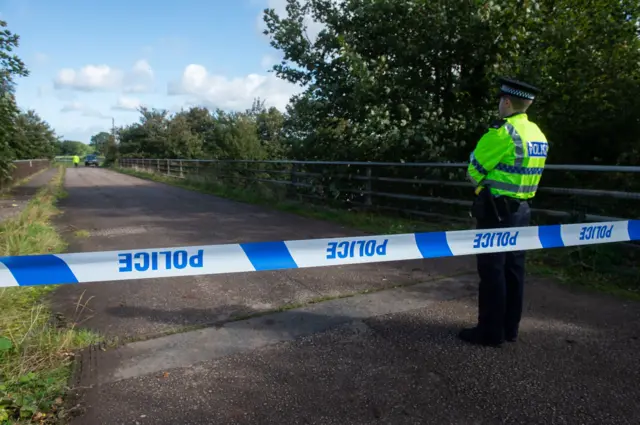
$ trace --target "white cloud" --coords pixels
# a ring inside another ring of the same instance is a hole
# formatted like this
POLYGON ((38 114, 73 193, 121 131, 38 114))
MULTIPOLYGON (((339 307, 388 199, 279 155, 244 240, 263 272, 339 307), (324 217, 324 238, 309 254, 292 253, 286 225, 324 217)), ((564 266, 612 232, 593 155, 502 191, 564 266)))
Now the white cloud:
POLYGON ((125 75, 124 84, 122 91, 125 93, 146 93, 152 91, 152 83, 153 85, 155 75, 153 70, 149 63, 146 60, 142 59, 136 62, 133 67, 131 72, 125 75))
POLYGON ((57 76, 54 81, 54 84, 57 89, 64 88, 68 88, 76 90, 85 91, 114 90, 118 88, 122 85, 123 75, 122 71, 112 68, 107 65, 88 65, 77 71, 70 68, 65 68, 59 71, 57 76))
POLYGON ((133 67, 133 73, 140 76, 144 77, 153 78, 154 74, 153 70, 147 61, 143 59, 141 59, 136 62, 133 67))
POLYGON ((139 99, 122 96, 118 98, 116 105, 112 106, 112 109, 116 110, 131 111, 136 111, 142 104, 139 99))
POLYGON ((61 112, 65 112, 82 111, 86 109, 85 105, 80 102, 75 101, 67 104, 62 107, 61 112))
POLYGON ((291 96, 301 91, 300 87, 295 86, 276 77, 272 74, 266 75, 250 74, 244 77, 231 79, 220 75, 210 75, 204 66, 196 64, 190 64, 185 68, 181 80, 168 84, 168 95, 187 95, 208 106, 230 110, 239 110, 250 108, 255 98, 259 97, 267 105, 276 107, 283 110, 288 103, 291 96))
POLYGON ((64 113, 76 112, 80 112, 82 116, 87 117, 97 118, 104 119, 111 119, 111 117, 103 114, 98 110, 91 107, 81 102, 77 101, 73 101, 64 105, 63 106, 60 111, 64 113))
POLYGON ((128 78, 136 80, 137 78, 145 80, 153 80, 153 70, 147 61, 143 59, 141 59, 134 64, 133 65, 133 69, 128 78))
POLYGON ((123 93, 146 93, 150 91, 150 87, 148 85, 142 84, 132 84, 122 88, 123 93))
POLYGON ((119 69, 111 67, 105 64, 97 65, 87 65, 78 70, 67 68, 61 69, 54 80, 54 85, 56 89, 69 89, 88 92, 95 91, 110 91, 121 90, 127 92, 142 92, 149 91, 154 78, 154 74, 152 68, 146 60, 140 60, 135 63, 133 67, 129 72, 125 72, 119 69))

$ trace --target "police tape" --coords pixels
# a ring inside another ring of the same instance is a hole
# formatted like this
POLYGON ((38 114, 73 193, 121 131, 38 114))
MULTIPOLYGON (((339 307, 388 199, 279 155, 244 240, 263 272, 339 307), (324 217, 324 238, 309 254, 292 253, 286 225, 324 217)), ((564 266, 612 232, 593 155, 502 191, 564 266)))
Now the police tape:
POLYGON ((247 272, 317 267, 470 255, 497 252, 529 250, 640 240, 640 220, 580 224, 535 226, 508 228, 334 238, 270 242, 263 242, 153 249, 0 257, 0 287, 82 283, 247 272))

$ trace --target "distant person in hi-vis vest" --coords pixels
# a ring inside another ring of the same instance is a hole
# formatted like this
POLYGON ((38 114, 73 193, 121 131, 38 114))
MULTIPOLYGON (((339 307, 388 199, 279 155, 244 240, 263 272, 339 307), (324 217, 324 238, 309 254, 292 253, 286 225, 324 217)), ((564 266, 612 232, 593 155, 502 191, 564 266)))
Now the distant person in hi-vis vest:
MULTIPOLYGON (((529 120, 526 112, 539 92, 537 88, 519 81, 502 78, 499 96, 499 119, 492 123, 471 154, 467 177, 476 185, 472 214, 477 220, 477 229, 503 228, 529 226, 531 215, 529 202, 535 195, 543 172, 548 151, 548 143, 546 137, 537 125, 529 120)), ((477 254, 477 267, 480 279, 478 301, 478 321, 475 327, 461 330, 459 338, 470 343, 489 346, 500 346, 505 340, 513 343, 517 340, 523 305, 523 291, 525 272, 525 251, 477 254)))

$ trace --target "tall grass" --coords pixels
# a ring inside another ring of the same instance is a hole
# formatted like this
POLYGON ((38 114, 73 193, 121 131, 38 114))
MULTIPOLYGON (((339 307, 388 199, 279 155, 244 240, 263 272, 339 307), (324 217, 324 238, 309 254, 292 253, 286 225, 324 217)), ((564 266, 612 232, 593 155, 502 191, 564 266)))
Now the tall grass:
MULTIPOLYGON (((70 372, 70 366, 74 350, 96 341, 97 336, 87 331, 76 329, 76 322, 66 323, 51 315, 44 296, 55 288, 50 286, 0 288, 0 424, 58 419, 64 416, 63 399, 70 372)), ((0 256, 57 253, 64 251, 66 245, 50 221, 58 212, 55 206, 56 200, 65 195, 62 189, 65 169, 61 167, 50 183, 36 194, 21 214, 0 224, 0 256)), ((78 302, 76 309, 79 315, 87 303, 78 302)))

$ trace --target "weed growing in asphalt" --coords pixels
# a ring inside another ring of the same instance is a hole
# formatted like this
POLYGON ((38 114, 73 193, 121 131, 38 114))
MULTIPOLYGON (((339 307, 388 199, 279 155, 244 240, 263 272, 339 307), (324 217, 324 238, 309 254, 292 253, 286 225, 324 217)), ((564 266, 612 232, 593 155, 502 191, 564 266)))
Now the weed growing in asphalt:
MULTIPOLYGON (((534 275, 552 277, 557 281, 570 286, 577 286, 640 301, 640 275, 637 271, 637 265, 640 261, 640 249, 634 249, 622 244, 601 244, 603 245, 584 246, 527 251, 527 271, 534 275)), ((463 224, 439 221, 430 223, 373 213, 347 211, 287 200, 281 191, 275 190, 259 182, 244 188, 230 187, 217 181, 197 181, 124 168, 116 168, 122 173, 244 202, 263 205, 280 210, 312 218, 331 221, 372 233, 383 234, 409 233, 426 231, 463 230, 469 228, 463 224)))
MULTIPOLYGON (((13 287, 0 289, 0 424, 14 423, 19 420, 26 421, 60 418, 64 416, 63 399, 70 372, 70 365, 74 350, 97 341, 97 336, 87 331, 75 329, 75 323, 68 324, 52 316, 43 297, 55 288, 51 286, 34 286, 30 287, 13 287)), ((58 173, 51 182, 37 193, 20 215, 0 224, 0 256, 57 253, 64 251, 66 245, 51 223, 51 219, 58 213, 55 203, 58 198, 65 195, 62 189, 64 169, 60 167, 58 173)), ((79 316, 87 303, 78 302, 76 310, 79 316)))
POLYGON ((86 238, 90 236, 90 232, 86 230, 76 230, 78 231, 74 232, 74 236, 78 238, 86 238))

